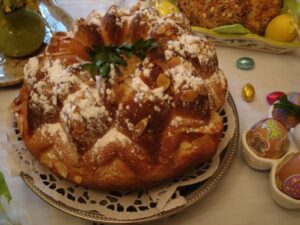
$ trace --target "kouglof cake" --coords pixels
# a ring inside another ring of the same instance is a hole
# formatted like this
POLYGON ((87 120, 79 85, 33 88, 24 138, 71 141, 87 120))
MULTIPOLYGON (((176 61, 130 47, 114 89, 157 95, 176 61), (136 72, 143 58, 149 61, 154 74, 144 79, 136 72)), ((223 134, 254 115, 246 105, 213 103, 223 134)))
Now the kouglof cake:
POLYGON ((44 165, 61 177, 82 186, 110 190, 133 190, 150 187, 171 179, 208 160, 215 154, 221 139, 223 128, 222 120, 218 113, 224 103, 227 90, 227 81, 219 67, 214 45, 203 37, 193 35, 188 21, 180 12, 161 17, 154 8, 136 8, 129 10, 122 10, 113 5, 104 15, 93 11, 86 19, 78 19, 72 31, 54 33, 50 42, 43 53, 30 59, 24 69, 25 79, 19 95, 14 101, 11 107, 27 149, 44 165), (131 51, 137 54, 126 54, 131 51), (144 50, 146 45, 151 48, 144 50))

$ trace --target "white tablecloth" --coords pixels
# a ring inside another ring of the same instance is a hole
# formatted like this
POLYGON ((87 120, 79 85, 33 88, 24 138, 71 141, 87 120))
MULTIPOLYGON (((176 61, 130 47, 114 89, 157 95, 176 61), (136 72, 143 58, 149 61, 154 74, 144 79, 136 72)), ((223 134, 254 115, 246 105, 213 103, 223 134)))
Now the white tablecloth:
MULTIPOLYGON (((213 192, 206 197, 189 208, 174 216, 154 223, 160 225, 164 225, 171 224, 176 225, 183 224, 192 225, 197 224, 214 225, 218 224, 227 225, 237 225, 244 224, 249 225, 268 224, 272 225, 291 224, 300 224, 300 211, 286 210, 274 203, 270 196, 268 183, 269 173, 256 171, 249 168, 243 160, 241 154, 240 150, 228 172, 213 192)), ((300 50, 295 51, 284 55, 277 55, 237 49, 221 47, 217 47, 217 51, 220 65, 226 75, 229 82, 229 89, 234 98, 238 110, 240 122, 240 130, 243 131, 259 120, 267 116, 269 106, 266 101, 266 95, 271 92, 280 90, 284 92, 295 91, 300 91, 300 50), (250 103, 243 101, 241 97, 241 87, 248 82, 252 83, 256 90, 256 96, 254 101, 250 103), (243 71, 236 68, 236 59, 245 56, 253 58, 256 64, 255 69, 248 71, 243 71)), ((4 172, 9 188, 16 203, 19 208, 24 210, 31 215, 32 224, 54 225, 58 224, 69 225, 77 225, 92 224, 92 223, 66 214, 56 209, 39 199, 22 181, 19 177, 10 178, 5 165, 4 151, 0 148, 0 167, 4 172)), ((60 5, 74 17, 84 17, 92 9, 99 7, 101 0, 79 0, 75 1, 65 0, 56 0, 60 5)), ((1 131, 0 138, 2 142, 5 138, 5 122, 7 114, 7 108, 18 92, 19 87, 0 88, 0 127, 1 131)))

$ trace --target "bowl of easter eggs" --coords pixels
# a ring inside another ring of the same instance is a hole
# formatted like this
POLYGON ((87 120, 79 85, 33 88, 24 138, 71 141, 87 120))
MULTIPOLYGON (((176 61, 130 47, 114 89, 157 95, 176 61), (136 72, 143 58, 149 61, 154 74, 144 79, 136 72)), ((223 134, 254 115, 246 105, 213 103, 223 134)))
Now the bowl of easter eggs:
MULTIPOLYGON (((273 102, 269 112, 269 117, 260 120, 249 129, 245 131, 242 136, 243 152, 243 156, 247 164, 253 169, 263 171, 270 170, 270 174, 269 183, 271 195, 274 201, 285 208, 294 209, 300 209, 300 92, 291 92, 283 95, 277 101, 273 102)), ((274 92, 273 96, 280 94, 275 92, 274 92)), ((268 101, 272 101, 270 95, 268 101)))

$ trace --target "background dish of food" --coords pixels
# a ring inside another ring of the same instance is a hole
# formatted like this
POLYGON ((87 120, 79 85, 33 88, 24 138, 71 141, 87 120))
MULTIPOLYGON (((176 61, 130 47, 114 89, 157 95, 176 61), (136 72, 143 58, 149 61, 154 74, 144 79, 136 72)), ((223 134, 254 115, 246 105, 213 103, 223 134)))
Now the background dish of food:
MULTIPOLYGON (((300 42, 297 38, 292 42, 285 42, 272 40, 263 36, 266 28, 269 22, 280 13, 289 14, 294 22, 291 26, 297 26, 299 19, 299 12, 297 11, 300 7, 300 3, 297 3, 296 0, 274 1, 250 1, 253 7, 248 6, 243 0, 243 4, 239 4, 238 0, 231 2, 232 3, 236 3, 230 6, 229 3, 221 3, 224 1, 215 1, 216 5, 212 5, 207 3, 203 5, 203 12, 198 19, 204 19, 200 23, 201 26, 193 26, 192 28, 195 34, 198 35, 204 34, 217 45, 227 46, 267 52, 279 54, 288 52, 296 49, 300 47, 300 42), (261 6, 269 7, 269 9, 262 14, 258 14, 265 8, 261 6), (206 18, 209 14, 211 19, 206 18), (204 10, 209 11, 204 14, 204 10), (272 3, 270 8, 270 2, 272 3)), ((198 20, 194 14, 195 9, 190 12, 187 10, 195 4, 200 5, 201 1, 188 1, 177 1, 178 8, 184 8, 183 13, 188 12, 188 17, 192 18, 191 24, 195 25, 198 20)), ((150 4, 155 4, 161 13, 170 13, 179 9, 171 9, 171 5, 175 6, 176 2, 175 0, 159 0, 155 1, 150 1, 150 4)), ((276 31, 271 31, 279 33, 284 32, 282 31, 282 21, 276 31)))

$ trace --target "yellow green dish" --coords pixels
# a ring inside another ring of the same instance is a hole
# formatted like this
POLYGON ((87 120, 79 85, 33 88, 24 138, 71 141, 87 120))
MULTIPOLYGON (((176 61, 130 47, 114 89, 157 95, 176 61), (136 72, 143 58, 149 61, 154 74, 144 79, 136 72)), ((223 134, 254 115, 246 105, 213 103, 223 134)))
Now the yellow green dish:
POLYGON ((221 34, 210 29, 205 28, 196 26, 192 26, 192 30, 198 32, 196 31, 206 34, 212 35, 216 37, 217 38, 222 38, 220 39, 226 38, 224 39, 235 38, 233 39, 242 38, 248 38, 250 39, 268 43, 268 44, 280 47, 283 47, 296 48, 300 47, 300 43, 299 41, 295 42, 281 42, 269 39, 259 35, 251 33, 241 34, 225 34, 223 33, 221 34))

